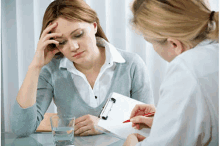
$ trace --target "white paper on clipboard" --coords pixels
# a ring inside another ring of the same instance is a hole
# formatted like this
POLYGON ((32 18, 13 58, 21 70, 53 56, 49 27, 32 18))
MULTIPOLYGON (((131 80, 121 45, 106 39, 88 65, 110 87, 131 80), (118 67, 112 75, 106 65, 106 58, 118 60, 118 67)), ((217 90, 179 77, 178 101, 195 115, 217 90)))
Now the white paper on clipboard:
MULTIPOLYGON (((111 107, 110 111, 108 107, 104 107, 103 110, 107 109, 109 111, 105 113, 108 113, 107 118, 108 119, 105 119, 101 117, 100 118, 98 125, 99 126, 121 137, 125 139, 126 139, 129 134, 134 133, 138 133, 146 137, 149 135, 150 131, 150 129, 149 128, 145 128, 141 130, 137 130, 132 127, 132 123, 131 122, 127 123, 123 123, 123 121, 128 120, 132 111, 136 104, 144 104, 144 103, 125 96, 114 92, 110 95, 110 97, 109 99, 113 98, 116 100, 115 103, 111 104, 109 104, 111 107)), ((103 111, 102 110, 101 114, 104 113, 103 111)), ((107 106, 107 102, 106 105, 104 106, 107 106)))

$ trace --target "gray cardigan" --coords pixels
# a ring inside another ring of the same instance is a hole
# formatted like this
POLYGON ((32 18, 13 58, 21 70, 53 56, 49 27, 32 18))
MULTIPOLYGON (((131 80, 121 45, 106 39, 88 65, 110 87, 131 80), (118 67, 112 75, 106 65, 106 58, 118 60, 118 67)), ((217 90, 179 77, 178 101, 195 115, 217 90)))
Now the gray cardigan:
POLYGON ((117 63, 111 83, 111 86, 106 96, 104 101, 97 107, 93 108, 86 104, 80 96, 72 79, 70 72, 63 68, 59 69, 60 59, 54 59, 48 64, 43 67, 40 74, 38 83, 37 94, 37 99, 35 104, 31 107, 25 109, 21 108, 19 104, 15 101, 14 105, 11 111, 11 126, 12 130, 16 135, 21 136, 27 136, 34 132, 37 128, 44 117, 44 115, 53 99, 57 107, 57 113, 60 114, 70 116, 80 117, 87 114, 98 116, 100 113, 107 99, 112 92, 116 92, 134 99, 150 104, 154 104, 149 78, 145 64, 141 58, 136 54, 123 51, 118 49, 122 56, 126 61, 125 63, 117 63))

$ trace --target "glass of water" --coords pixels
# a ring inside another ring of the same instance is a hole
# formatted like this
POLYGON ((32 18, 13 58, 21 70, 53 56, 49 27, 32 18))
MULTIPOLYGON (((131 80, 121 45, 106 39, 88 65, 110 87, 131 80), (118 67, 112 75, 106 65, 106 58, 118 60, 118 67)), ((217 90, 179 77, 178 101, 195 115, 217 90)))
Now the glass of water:
POLYGON ((65 145, 74 146, 74 133, 75 117, 68 117, 56 115, 55 115, 50 118, 50 119, 52 131, 54 144, 57 146, 63 146, 65 145))

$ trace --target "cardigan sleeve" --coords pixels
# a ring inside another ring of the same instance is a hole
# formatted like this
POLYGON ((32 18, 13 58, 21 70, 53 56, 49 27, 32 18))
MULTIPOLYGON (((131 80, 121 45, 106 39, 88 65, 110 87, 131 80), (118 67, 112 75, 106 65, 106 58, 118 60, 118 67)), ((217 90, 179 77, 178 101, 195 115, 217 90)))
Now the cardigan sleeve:
POLYGON ((43 119, 44 115, 50 104, 53 96, 53 88, 51 82, 51 74, 46 67, 43 67, 40 74, 38 81, 37 94, 36 99, 36 103, 32 106, 27 108, 23 108, 18 104, 17 99, 15 102, 12 108, 10 116, 10 122, 11 128, 13 133, 20 137, 23 136, 27 136, 35 132, 40 123, 43 119))
POLYGON ((152 93, 153 93, 152 90, 150 82, 149 76, 146 65, 145 64, 143 60, 136 54, 133 61, 130 72, 132 81, 131 82, 131 98, 133 98, 139 101, 149 104, 154 104, 154 99, 152 93))

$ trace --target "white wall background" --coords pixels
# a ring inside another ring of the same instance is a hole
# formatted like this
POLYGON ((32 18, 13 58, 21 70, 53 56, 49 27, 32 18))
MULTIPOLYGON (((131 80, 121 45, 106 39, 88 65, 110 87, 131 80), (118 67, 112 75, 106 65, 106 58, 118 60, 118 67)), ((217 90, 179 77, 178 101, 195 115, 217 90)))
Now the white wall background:
MULTIPOLYGON (((1 0, 2 16, 2 25, 0 34, 2 34, 1 43, 1 54, 0 54, 2 63, 1 70, 1 98, 2 124, 2 128, 10 132, 9 117, 10 110, 16 98, 17 93, 22 83, 27 71, 29 65, 33 58, 39 37, 40 33, 43 15, 46 8, 52 0, 1 0)), ((155 104, 157 104, 159 96, 159 89, 166 67, 167 63, 158 56, 153 50, 152 46, 141 37, 134 33, 129 24, 129 21, 131 17, 131 13, 129 5, 132 0, 85 0, 98 14, 102 26, 110 42, 118 48, 139 54, 145 62, 149 72, 155 100, 155 104)), ((212 9, 218 10, 218 0, 210 0, 212 9)), ((56 108, 52 102, 47 112, 56 112, 56 108)))

